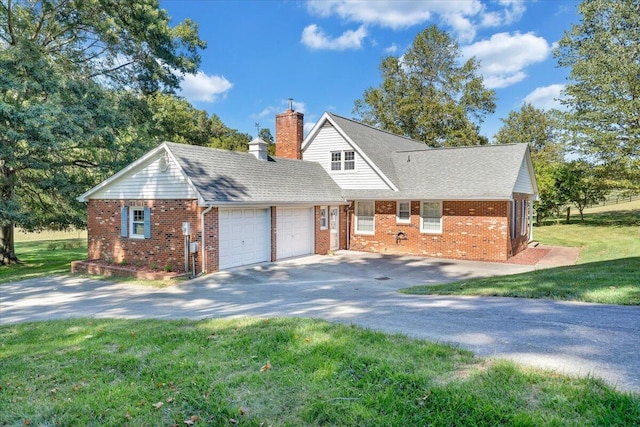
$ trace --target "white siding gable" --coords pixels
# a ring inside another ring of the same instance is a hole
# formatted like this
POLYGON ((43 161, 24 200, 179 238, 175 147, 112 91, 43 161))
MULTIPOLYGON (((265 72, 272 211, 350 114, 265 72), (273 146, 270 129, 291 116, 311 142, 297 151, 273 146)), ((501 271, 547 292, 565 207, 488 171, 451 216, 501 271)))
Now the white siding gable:
POLYGON ((534 190, 532 184, 531 174, 530 174, 526 159, 523 159, 520 168, 513 191, 516 193, 533 194, 534 190))
POLYGON ((303 159, 307 161, 314 161, 320 163, 324 169, 328 172, 332 179, 343 189, 392 189, 383 179, 360 154, 334 127, 331 123, 326 122, 311 141, 307 145, 303 153, 303 159), (355 170, 351 171, 332 171, 330 163, 331 151, 350 151, 355 151, 355 170))
POLYGON ((102 188, 91 194, 90 199, 197 199, 197 194, 185 178, 176 164, 162 151, 155 156, 102 188))

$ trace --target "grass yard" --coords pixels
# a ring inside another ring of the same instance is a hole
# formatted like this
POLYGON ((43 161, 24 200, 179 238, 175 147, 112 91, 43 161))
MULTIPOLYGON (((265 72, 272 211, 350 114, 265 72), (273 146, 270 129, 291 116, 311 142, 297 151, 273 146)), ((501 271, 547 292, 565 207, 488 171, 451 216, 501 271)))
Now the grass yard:
POLYGON ((544 244, 581 247, 581 254, 576 266, 562 267, 509 276, 494 277, 437 285, 420 285, 400 291, 409 294, 467 295, 499 296, 554 299, 625 305, 640 305, 640 201, 585 210, 585 221, 581 222, 577 213, 573 216, 570 225, 561 220, 551 221, 534 229, 534 238, 544 244))
POLYGON ((22 264, 12 264, 8 266, 4 266, 0 265, 0 283, 18 280, 22 280, 56 274, 69 274, 71 261, 83 259, 87 258, 87 246, 86 239, 65 239, 63 240, 42 240, 38 241, 32 240, 19 241, 15 243, 17 256, 21 260, 22 264))
POLYGON ((478 359, 472 353, 452 347, 310 319, 258 319, 187 321, 79 319, 0 326, 0 425, 131 426, 230 426, 299 426, 303 425, 366 426, 468 425, 569 426, 627 426, 640 424, 640 395, 617 392, 597 380, 569 378, 553 373, 517 367, 509 362, 478 359))

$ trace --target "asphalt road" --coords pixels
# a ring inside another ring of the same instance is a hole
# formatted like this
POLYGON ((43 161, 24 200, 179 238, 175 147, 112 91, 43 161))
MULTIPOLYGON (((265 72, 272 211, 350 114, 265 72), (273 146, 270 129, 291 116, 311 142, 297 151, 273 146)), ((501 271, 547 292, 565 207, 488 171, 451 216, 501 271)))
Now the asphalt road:
POLYGON ((417 284, 440 283, 499 274, 510 274, 530 270, 534 267, 505 264, 440 260, 409 257, 389 257, 372 254, 345 252, 335 256, 314 256, 204 276, 176 286, 160 289, 73 277, 50 277, 0 285, 0 324, 73 317, 157 318, 162 319, 187 318, 197 319, 248 316, 274 317, 279 316, 311 317, 358 325, 372 329, 454 344, 483 356, 506 358, 527 365, 551 369, 564 373, 599 377, 623 391, 640 392, 640 307, 633 307, 509 298, 431 296, 410 296, 397 293, 397 289, 417 284))

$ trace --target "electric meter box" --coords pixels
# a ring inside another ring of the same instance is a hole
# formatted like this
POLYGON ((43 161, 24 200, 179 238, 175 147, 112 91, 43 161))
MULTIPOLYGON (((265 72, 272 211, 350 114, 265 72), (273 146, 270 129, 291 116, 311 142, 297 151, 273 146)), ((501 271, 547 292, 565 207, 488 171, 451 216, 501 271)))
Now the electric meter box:
POLYGON ((191 242, 190 245, 190 253, 197 253, 198 251, 198 242, 191 242))
POLYGON ((183 222, 182 225, 182 232, 184 236, 191 235, 190 224, 189 222, 183 222))

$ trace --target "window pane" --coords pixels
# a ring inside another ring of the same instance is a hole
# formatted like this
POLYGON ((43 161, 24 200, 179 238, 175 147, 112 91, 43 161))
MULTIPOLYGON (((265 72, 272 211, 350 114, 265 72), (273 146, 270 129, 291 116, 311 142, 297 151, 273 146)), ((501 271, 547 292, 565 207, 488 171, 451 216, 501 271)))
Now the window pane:
POLYGON ((344 153, 344 157, 345 161, 344 164, 344 169, 347 170, 354 170, 355 168, 355 155, 354 151, 345 151, 344 153))
POLYGON ((360 216, 373 216, 373 202, 359 202, 358 204, 357 211, 357 215, 360 216))
POLYGON ((320 228, 322 229, 326 229, 327 227, 327 208, 321 208, 320 211, 320 228))
POLYGON ((137 209, 133 210, 133 221, 136 222, 143 222, 144 220, 144 211, 141 209, 137 209))
POLYGON ((357 231, 362 232, 373 232, 374 230, 374 222, 373 217, 358 217, 357 231))
POLYGON ((399 202, 398 209, 398 219, 405 220, 409 220, 410 218, 410 202, 399 202))
POLYGON ((356 219, 356 231, 361 232, 367 232, 374 233, 374 202, 357 202, 356 219))
POLYGON ((440 202, 424 202, 423 205, 423 216, 426 217, 440 217, 440 202))
POLYGON ((135 223, 133 226, 133 234, 138 235, 144 235, 144 223, 135 223))
POLYGON ((422 223, 421 231, 428 233, 442 233, 442 225, 441 202, 422 202, 422 218, 421 225, 422 223))
POLYGON ((341 170, 341 161, 342 155, 341 157, 341 152, 332 152, 331 155, 331 170, 341 170))
POLYGON ((423 231, 428 232, 434 232, 439 233, 440 231, 440 219, 438 218, 423 218, 423 231))

